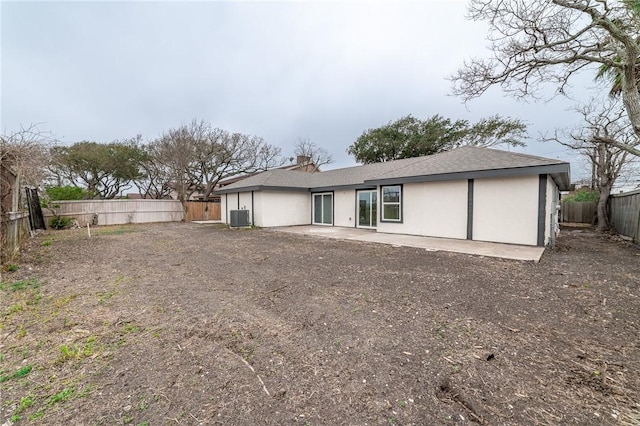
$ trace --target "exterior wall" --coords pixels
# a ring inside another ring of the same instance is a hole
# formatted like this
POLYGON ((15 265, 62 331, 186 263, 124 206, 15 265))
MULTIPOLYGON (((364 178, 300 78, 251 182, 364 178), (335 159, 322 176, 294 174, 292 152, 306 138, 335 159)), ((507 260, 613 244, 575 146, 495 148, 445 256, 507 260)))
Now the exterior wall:
POLYGON ((537 231, 539 179, 538 175, 505 178, 475 179, 474 184, 473 233, 473 240, 532 245, 537 245, 537 231))
POLYGON ((355 190, 336 190, 334 193, 334 226, 347 227, 356 227, 356 194, 355 190))
POLYGON ((404 184, 402 194, 402 223, 382 222, 380 220, 382 210, 380 194, 378 209, 379 214, 377 230, 381 232, 407 234, 447 238, 466 239, 467 219, 467 180, 420 183, 404 184))
POLYGON ((241 192, 239 193, 230 193, 221 195, 221 221, 226 224, 230 224, 230 211, 235 210, 249 210, 249 220, 253 220, 257 226, 257 222, 256 211, 253 211, 256 203, 256 196, 260 192, 254 192, 253 205, 252 202, 252 197, 251 192, 241 192))
POLYGON ((291 192, 269 191, 254 192, 254 200, 256 205, 255 218, 255 226, 266 227, 305 225, 311 224, 311 195, 307 192, 291 192))
POLYGON ((556 184, 549 175, 547 178, 546 192, 545 223, 545 239, 544 244, 546 245, 555 243, 555 236, 559 229, 559 211, 557 207, 559 203, 559 191, 556 184))
MULTIPOLYGON (((109 225, 134 223, 166 222, 183 220, 184 214, 181 202, 177 200, 159 200, 152 199, 148 200, 93 200, 71 201, 55 201, 55 212, 62 217, 74 217, 80 226, 84 226, 88 223, 93 223, 97 214, 97 225, 109 225)), ((46 224, 53 215, 49 209, 42 209, 46 224)))

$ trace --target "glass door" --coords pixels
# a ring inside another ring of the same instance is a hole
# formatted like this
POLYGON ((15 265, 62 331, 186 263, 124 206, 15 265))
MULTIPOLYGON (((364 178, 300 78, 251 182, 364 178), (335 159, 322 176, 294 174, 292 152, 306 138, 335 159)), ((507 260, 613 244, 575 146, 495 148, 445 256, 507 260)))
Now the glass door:
POLYGON ((321 193, 319 194, 313 194, 313 219, 312 223, 314 224, 333 225, 333 193, 321 193))
POLYGON ((377 191, 374 190, 370 191, 358 191, 358 219, 357 226, 361 228, 375 228, 377 225, 377 191))

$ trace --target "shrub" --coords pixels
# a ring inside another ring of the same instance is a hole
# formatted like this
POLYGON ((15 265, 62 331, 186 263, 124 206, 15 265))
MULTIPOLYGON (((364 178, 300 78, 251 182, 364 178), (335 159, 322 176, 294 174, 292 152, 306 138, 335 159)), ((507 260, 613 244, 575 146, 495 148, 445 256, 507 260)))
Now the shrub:
POLYGON ((55 229, 63 229, 68 228, 75 219, 76 218, 70 217, 61 217, 55 216, 50 219, 49 224, 50 228, 55 229))
POLYGON ((563 197, 563 201, 572 202, 597 202, 599 197, 599 191, 592 191, 588 189, 581 189, 565 197, 563 197))
POLYGON ((65 200, 80 200, 93 198, 93 194, 85 189, 73 186, 52 186, 45 189, 48 198, 52 201, 65 200))

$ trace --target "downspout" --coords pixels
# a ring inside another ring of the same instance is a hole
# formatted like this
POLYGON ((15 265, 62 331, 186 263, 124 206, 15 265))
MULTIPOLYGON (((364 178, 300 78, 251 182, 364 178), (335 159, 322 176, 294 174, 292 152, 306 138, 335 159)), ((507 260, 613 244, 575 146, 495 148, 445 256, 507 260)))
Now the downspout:
POLYGON ((473 218, 474 196, 474 179, 468 179, 467 207, 467 240, 473 240, 473 218))
POLYGON ((228 193, 225 193, 225 223, 227 224, 229 223, 228 218, 228 193))
POLYGON ((254 207, 254 191, 251 191, 251 222, 252 226, 255 226, 254 217, 255 208, 254 207))

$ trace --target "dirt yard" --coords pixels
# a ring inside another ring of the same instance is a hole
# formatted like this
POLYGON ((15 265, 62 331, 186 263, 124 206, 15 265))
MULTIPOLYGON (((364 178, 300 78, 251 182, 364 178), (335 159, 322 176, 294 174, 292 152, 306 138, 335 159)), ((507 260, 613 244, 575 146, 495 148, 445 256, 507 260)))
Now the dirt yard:
POLYGON ((32 240, 21 258, 7 268, 0 292, 0 424, 95 425, 250 425, 412 425, 481 424, 487 425, 640 424, 640 251, 626 243, 585 231, 564 232, 555 250, 549 250, 538 264, 294 235, 263 230, 229 230, 209 225, 177 223, 97 228, 89 240, 85 230, 49 232, 32 240))

